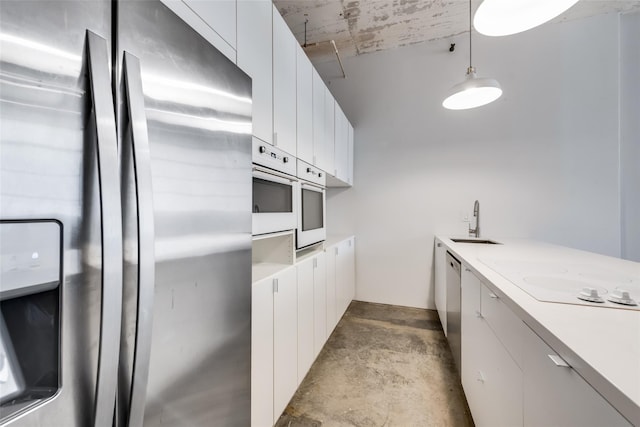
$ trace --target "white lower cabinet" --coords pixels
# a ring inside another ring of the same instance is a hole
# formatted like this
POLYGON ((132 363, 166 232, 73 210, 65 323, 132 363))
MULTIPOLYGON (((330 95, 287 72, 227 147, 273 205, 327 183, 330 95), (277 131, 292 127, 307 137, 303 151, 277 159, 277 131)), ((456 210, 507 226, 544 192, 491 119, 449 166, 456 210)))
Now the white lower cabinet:
POLYGON ((447 312, 446 299, 446 246, 437 240, 434 248, 435 254, 434 256, 435 270, 434 274, 435 278, 435 304, 443 330, 446 337, 447 331, 447 320, 446 316, 447 312))
POLYGON ((327 332, 329 336, 355 296, 355 239, 353 236, 324 249, 327 256, 327 332))
POLYGON ((317 357, 328 338, 327 329, 327 301, 326 297, 327 293, 326 254, 323 252, 315 256, 313 289, 314 291, 314 305, 313 309, 314 317, 314 359, 317 357))
POLYGON ((296 267, 291 267, 274 276, 273 310, 274 348, 273 355, 274 361, 273 365, 274 391, 274 414, 273 423, 275 423, 283 411, 298 387, 297 374, 297 280, 296 267))
POLYGON ((461 377, 464 390, 476 426, 515 426, 522 425, 522 372, 483 317, 481 299, 483 284, 474 274, 467 270, 463 270, 462 277, 461 309, 462 347, 461 377))
MULTIPOLYGON (((537 427, 559 426, 566 427, 601 427, 632 426, 629 422, 623 417, 550 347, 519 318, 511 310, 491 287, 480 280, 468 267, 463 264, 461 283, 461 328, 462 332, 461 379, 465 394, 476 426, 514 426, 537 427)), ((438 251, 436 247, 436 269, 441 268, 437 262, 438 251)))
POLYGON ((623 417, 576 372, 563 361, 543 340, 530 329, 526 328, 524 343, 524 427, 551 426, 560 426, 601 427, 632 426, 629 422, 623 417))
MULTIPOLYGON (((332 332, 338 320, 337 307, 347 307, 353 297, 355 288, 354 237, 350 237, 327 248, 306 256, 298 262, 254 283, 252 287, 252 345, 251 426, 256 427, 269 427, 276 423, 332 332), (341 303, 337 300, 336 283, 340 283, 341 303)), ((254 242, 254 255, 258 252, 254 242)))
POLYGON ((355 254, 354 239, 353 237, 343 241, 336 246, 338 250, 336 260, 336 288, 337 310, 337 322, 343 316, 352 300, 355 298, 355 254))
POLYGON ((338 253, 337 245, 336 245, 325 248, 326 260, 326 326, 327 336, 330 336, 338 322, 337 309, 336 278, 336 269, 337 251, 338 253))
POLYGON ((267 278, 254 283, 252 287, 252 314, 251 323, 252 327, 251 350, 251 368, 252 372, 251 393, 251 426, 256 427, 272 426, 274 418, 274 377, 273 373, 274 349, 273 297, 274 287, 273 278, 267 278))
POLYGON ((297 355, 298 359, 297 368, 297 380, 299 385, 311 366, 315 357, 314 350, 314 267, 316 262, 315 258, 309 258, 297 264, 297 321, 298 325, 297 336, 297 355))

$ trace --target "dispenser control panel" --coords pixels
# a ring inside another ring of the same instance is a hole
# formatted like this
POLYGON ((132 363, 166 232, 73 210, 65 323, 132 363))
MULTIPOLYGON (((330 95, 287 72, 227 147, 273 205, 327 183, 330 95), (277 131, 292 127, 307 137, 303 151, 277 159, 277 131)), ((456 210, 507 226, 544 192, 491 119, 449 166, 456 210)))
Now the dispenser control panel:
POLYGON ((35 221, 31 222, 15 221, 1 221, 0 226, 0 277, 0 300, 4 300, 50 289, 57 287, 60 281, 61 265, 61 225, 55 221, 35 221))

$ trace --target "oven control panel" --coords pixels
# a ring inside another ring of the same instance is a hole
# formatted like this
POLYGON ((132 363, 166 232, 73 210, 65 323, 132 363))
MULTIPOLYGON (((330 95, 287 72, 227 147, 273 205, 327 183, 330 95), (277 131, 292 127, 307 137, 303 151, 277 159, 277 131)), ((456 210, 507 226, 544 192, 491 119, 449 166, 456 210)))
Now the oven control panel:
POLYGON ((309 164, 297 158, 297 177, 300 179, 317 184, 323 187, 327 186, 326 185, 326 175, 324 171, 315 166, 309 164))
POLYGON ((295 157, 254 137, 252 141, 252 159, 253 163, 290 175, 295 176, 296 174, 296 166, 295 157))

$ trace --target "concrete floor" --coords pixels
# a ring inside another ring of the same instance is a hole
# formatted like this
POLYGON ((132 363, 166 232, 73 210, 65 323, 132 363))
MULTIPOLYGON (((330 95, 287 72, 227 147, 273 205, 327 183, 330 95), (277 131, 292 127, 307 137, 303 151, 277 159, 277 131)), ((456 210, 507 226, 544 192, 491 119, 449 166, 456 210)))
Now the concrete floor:
POLYGON ((417 426, 474 426, 470 414, 446 339, 435 311, 353 301, 336 328, 278 422, 276 427, 331 426, 400 426, 404 427, 417 426))

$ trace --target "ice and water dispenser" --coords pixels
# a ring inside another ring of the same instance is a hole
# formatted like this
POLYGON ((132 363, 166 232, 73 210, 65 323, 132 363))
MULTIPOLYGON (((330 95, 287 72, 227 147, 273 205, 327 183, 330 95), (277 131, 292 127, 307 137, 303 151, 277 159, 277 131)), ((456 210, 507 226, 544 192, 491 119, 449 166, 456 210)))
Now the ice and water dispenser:
POLYGON ((0 423, 12 414, 54 395, 60 387, 60 351, 61 345, 60 328, 62 256, 61 252, 62 234, 61 225, 55 221, 0 221, 0 257, 1 261, 0 290, 0 423))

